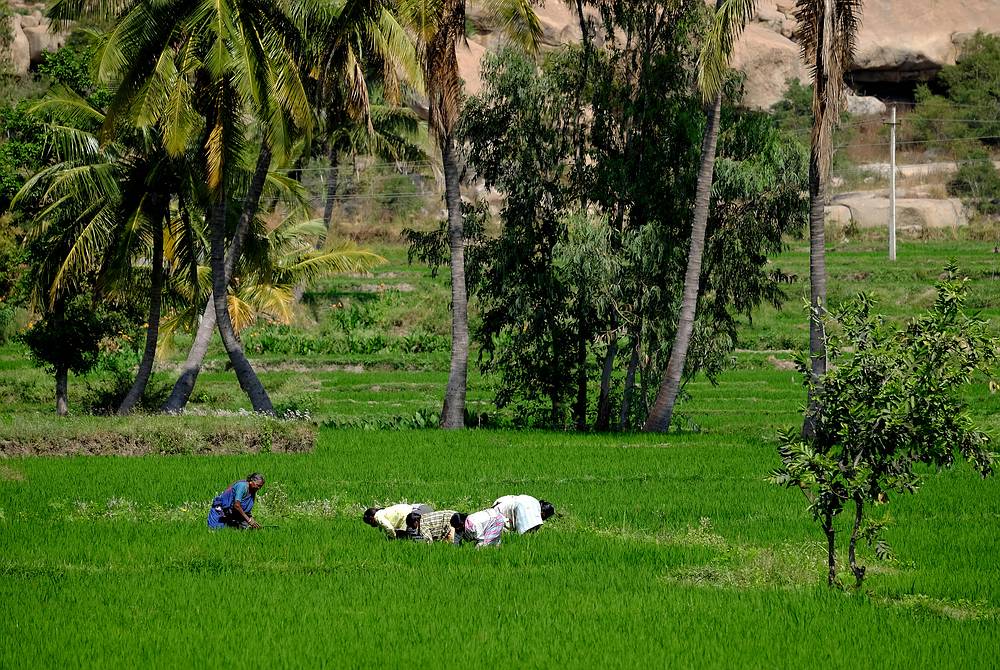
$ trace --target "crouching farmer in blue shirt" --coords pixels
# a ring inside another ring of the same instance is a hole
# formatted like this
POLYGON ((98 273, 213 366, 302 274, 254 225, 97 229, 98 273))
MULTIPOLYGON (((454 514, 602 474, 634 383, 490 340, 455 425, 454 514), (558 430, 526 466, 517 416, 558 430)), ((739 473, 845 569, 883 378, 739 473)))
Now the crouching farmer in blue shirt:
POLYGON ((257 529, 261 527, 251 514, 257 492, 264 486, 264 477, 259 473, 252 473, 244 480, 235 482, 213 500, 207 522, 210 529, 218 529, 227 527, 241 529, 257 529))

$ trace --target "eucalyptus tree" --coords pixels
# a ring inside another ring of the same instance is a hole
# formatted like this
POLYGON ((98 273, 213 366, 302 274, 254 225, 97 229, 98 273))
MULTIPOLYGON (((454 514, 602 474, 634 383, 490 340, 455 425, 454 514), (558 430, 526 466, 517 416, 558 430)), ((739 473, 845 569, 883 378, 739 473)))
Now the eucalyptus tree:
MULTIPOLYGON (((832 135, 845 101, 844 73, 853 60, 857 33, 860 27, 862 0, 796 0, 795 16, 798 24, 797 35, 802 55, 813 74, 813 90, 812 105, 813 121, 810 144, 809 183, 810 209, 809 217, 810 259, 810 362, 812 378, 810 389, 810 405, 816 404, 818 398, 816 391, 821 388, 821 381, 827 370, 826 337, 823 315, 826 309, 825 230, 825 209, 833 150, 832 135)), ((806 415, 803 427, 803 436, 810 437, 814 430, 811 412, 806 415)))
MULTIPOLYGON (((629 341, 620 424, 630 427, 647 416, 647 380, 661 377, 677 325, 670 312, 682 290, 690 219, 699 163, 697 140, 703 129, 700 99, 691 95, 691 13, 665 25, 676 27, 658 33, 659 14, 619 2, 644 39, 629 40, 624 28, 619 43, 604 42, 586 69, 592 79, 583 88, 590 113, 579 133, 573 128, 581 62, 577 48, 547 56, 540 68, 515 51, 507 49, 485 59, 482 91, 468 102, 460 131, 475 175, 504 195, 499 234, 471 244, 470 283, 480 304, 483 369, 497 373, 497 405, 519 402, 519 416, 561 426, 572 396, 576 424, 589 406, 580 389, 604 370, 589 369, 606 352, 609 334, 621 327, 629 341), (588 225, 575 231, 568 224, 579 212, 581 191, 588 205, 588 225), (578 184, 573 177, 578 151, 573 138, 582 138, 586 170, 578 184), (606 235, 581 234, 606 224, 606 235), (601 296, 593 284, 615 285, 601 296), (644 70, 641 87, 636 84, 637 70, 644 70)), ((805 220, 806 161, 800 146, 782 136, 767 116, 724 109, 720 117, 719 153, 707 225, 700 311, 684 381, 693 369, 715 376, 735 345, 738 323, 761 301, 780 302, 780 277, 767 258, 782 248, 782 235, 800 228, 805 220)), ((605 31, 614 37, 620 25, 610 22, 605 31)))
MULTIPOLYGON (((440 424, 445 428, 464 428, 464 420, 469 348, 468 297, 465 274, 465 241, 460 190, 460 169, 455 131, 462 109, 462 95, 456 48, 465 39, 466 23, 466 0, 398 0, 400 20, 414 35, 424 79, 428 104, 428 124, 441 152, 448 222, 451 281, 452 336, 450 367, 440 424)), ((541 34, 541 26, 532 8, 533 0, 483 0, 480 4, 499 24, 508 37, 530 51, 534 51, 541 34)))
POLYGON ((755 10, 756 0, 717 0, 715 12, 708 30, 703 39, 698 66, 698 87, 707 106, 692 219, 691 237, 676 333, 670 355, 657 396, 643 427, 647 431, 665 431, 669 429, 694 330, 700 286, 702 281, 702 263, 714 175, 717 140, 719 133, 724 84, 728 74, 728 65, 734 44, 755 10))

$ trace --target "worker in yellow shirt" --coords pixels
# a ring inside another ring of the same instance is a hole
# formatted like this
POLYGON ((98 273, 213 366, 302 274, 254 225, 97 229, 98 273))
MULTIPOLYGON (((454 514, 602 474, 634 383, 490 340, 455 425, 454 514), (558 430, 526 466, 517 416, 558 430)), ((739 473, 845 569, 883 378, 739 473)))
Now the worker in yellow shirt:
POLYGON ((420 515, 435 511, 432 506, 425 504, 418 504, 403 503, 384 508, 373 507, 366 509, 363 515, 363 522, 375 528, 381 528, 386 534, 389 539, 408 537, 406 519, 409 514, 415 512, 420 515))

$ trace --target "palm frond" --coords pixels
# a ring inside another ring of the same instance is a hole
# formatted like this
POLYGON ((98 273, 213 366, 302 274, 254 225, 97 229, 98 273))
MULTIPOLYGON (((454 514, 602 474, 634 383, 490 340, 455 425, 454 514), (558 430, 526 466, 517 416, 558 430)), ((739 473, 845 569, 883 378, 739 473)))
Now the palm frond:
POLYGON ((714 99, 720 92, 725 82, 734 45, 745 27, 752 17, 756 9, 756 0, 718 0, 711 24, 701 46, 698 64, 698 86, 706 103, 714 99))
POLYGON ((540 22, 532 7, 534 3, 530 0, 482 0, 481 4, 488 13, 501 27, 502 31, 515 43, 529 53, 536 53, 543 34, 540 22))

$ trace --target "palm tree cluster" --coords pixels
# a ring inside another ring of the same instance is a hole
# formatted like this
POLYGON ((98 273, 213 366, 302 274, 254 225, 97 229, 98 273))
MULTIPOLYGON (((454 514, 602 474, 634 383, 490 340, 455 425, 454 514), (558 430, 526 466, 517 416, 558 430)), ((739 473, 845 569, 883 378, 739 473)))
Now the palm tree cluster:
MULTIPOLYGON (((280 171, 297 168, 319 152, 335 166, 344 154, 364 153, 395 159, 418 158, 418 118, 400 102, 408 95, 427 98, 427 129, 441 155, 451 273, 452 351, 441 426, 459 429, 464 423, 469 337, 459 150, 454 136, 463 105, 456 47, 465 39, 467 0, 56 0, 48 10, 55 24, 83 21, 111 27, 95 34, 94 78, 112 94, 103 109, 67 87, 56 87, 34 110, 49 123, 52 161, 24 186, 14 203, 32 212, 32 239, 46 250, 35 271, 34 303, 43 313, 84 285, 106 298, 143 287, 148 291, 145 347, 135 380, 118 411, 131 412, 147 387, 161 335, 195 327, 194 341, 164 411, 180 412, 189 398, 213 333, 218 330, 231 364, 255 411, 273 414, 272 404, 236 335, 261 310, 288 319, 297 286, 325 272, 370 270, 381 258, 350 246, 331 246, 332 207, 338 181, 329 178, 323 220, 309 222, 300 184, 280 171), (270 207, 282 222, 269 230, 264 216, 270 207)), ((812 314, 810 338, 814 377, 825 370, 821 313, 824 304, 823 207, 830 155, 830 133, 842 99, 844 70, 851 59, 860 14, 861 0, 798 0, 799 43, 814 74, 814 126, 810 167, 812 314)), ((718 0, 701 47, 698 82, 707 107, 685 283, 674 345, 646 430, 668 429, 695 321, 724 82, 733 45, 755 10, 756 0, 718 0)), ((533 53, 542 31, 531 0, 482 0, 478 3, 515 44, 533 53)), ((585 40, 588 36, 582 1, 567 2, 578 12, 585 40)))
MULTIPOLYGON (((258 310, 287 320, 297 287, 327 272, 366 271, 383 260, 372 253, 326 240, 324 225, 309 220, 300 185, 279 173, 321 141, 340 147, 339 136, 376 136, 373 109, 369 86, 398 86, 397 73, 417 72, 414 47, 386 2, 271 2, 238 0, 211 2, 65 0, 54 3, 48 12, 56 22, 87 21, 112 27, 92 36, 97 45, 93 66, 95 79, 112 92, 105 109, 65 87, 54 88, 33 110, 47 120, 53 141, 51 163, 26 183, 14 204, 32 212, 31 240, 45 250, 35 274, 34 305, 43 312, 56 310, 63 297, 87 285, 102 300, 148 288, 146 341, 135 382, 120 404, 119 413, 131 412, 141 397, 152 370, 166 300, 171 310, 163 323, 168 332, 197 324, 197 334, 182 373, 164 410, 181 411, 189 397, 213 332, 218 330, 234 370, 255 411, 273 414, 272 402, 243 351, 236 332, 258 310), (263 203, 286 214, 283 222, 268 230, 263 203)), ((409 145, 382 141, 385 153, 409 145)))
MULTIPOLYGON (((465 0, 164 0, 56 0, 48 10, 54 24, 81 22, 111 27, 92 36, 97 46, 93 67, 96 81, 112 93, 103 109, 66 87, 54 89, 34 110, 46 119, 54 143, 51 164, 29 180, 15 202, 32 213, 32 240, 45 251, 35 278, 35 306, 42 312, 57 310, 62 298, 85 285, 100 299, 148 288, 146 341, 135 382, 118 409, 121 414, 134 409, 151 375, 162 323, 167 336, 184 327, 196 327, 193 343, 164 411, 181 412, 190 396, 214 331, 219 333, 232 366, 255 411, 273 414, 272 403, 242 348, 236 332, 256 309, 287 317, 297 286, 325 271, 366 271, 382 259, 350 247, 332 247, 329 233, 337 179, 330 178, 323 222, 307 223, 301 186, 279 173, 282 168, 296 169, 317 152, 325 153, 334 166, 345 153, 363 153, 399 160, 419 158, 418 117, 400 103, 406 93, 429 97, 429 127, 442 152, 453 252, 454 350, 443 424, 462 426, 468 346, 467 302, 462 270, 462 227, 454 130, 460 111, 460 83, 455 49, 465 36, 465 0), (262 202, 288 215, 280 226, 268 232, 262 202), (310 235, 318 249, 289 242, 310 235)), ((541 31, 529 0, 488 0, 484 6, 512 36, 531 49, 541 31)))

